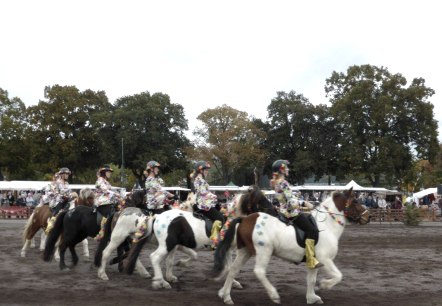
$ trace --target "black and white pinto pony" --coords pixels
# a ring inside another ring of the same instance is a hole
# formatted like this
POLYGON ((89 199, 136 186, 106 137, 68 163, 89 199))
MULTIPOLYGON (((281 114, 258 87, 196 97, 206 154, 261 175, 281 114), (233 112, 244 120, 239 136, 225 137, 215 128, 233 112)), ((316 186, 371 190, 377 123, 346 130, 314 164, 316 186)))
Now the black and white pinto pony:
MULTIPOLYGON (((152 232, 154 216, 146 217, 141 208, 133 207, 129 207, 124 209, 121 213, 117 213, 109 218, 106 223, 105 233, 96 251, 94 263, 98 268, 98 277, 103 280, 109 280, 106 270, 106 266, 109 262, 113 263, 118 262, 120 273, 123 269, 122 263, 124 249, 128 240, 132 242, 133 240, 138 241, 143 240, 151 236, 152 232), (117 250, 118 257, 111 260, 110 257, 115 250, 117 250), (134 236, 142 234, 139 238, 134 236)), ((144 278, 152 277, 137 257, 135 264, 135 268, 140 276, 144 278)), ((190 193, 186 201, 179 206, 182 211, 190 208, 195 201, 194 193, 190 193)), ((144 192, 140 191, 135 193, 128 199, 137 202, 143 201, 144 197, 144 192)), ((187 254, 186 249, 182 249, 187 254)), ((184 264, 184 258, 181 263, 184 264)))
MULTIPOLYGON (((294 263, 300 263, 305 255, 305 249, 297 243, 297 233, 292 225, 287 225, 276 218, 264 213, 256 213, 243 218, 235 218, 215 252, 214 272, 219 273, 218 280, 228 275, 223 286, 217 294, 226 304, 233 304, 231 296, 231 289, 235 277, 250 257, 256 256, 254 272, 265 288, 271 300, 276 303, 280 303, 280 297, 277 291, 272 285, 266 276, 266 271, 272 255, 294 263), (233 265, 226 267, 230 251, 237 249, 237 255, 233 265)), ((336 192, 314 209, 311 213, 318 226, 319 232, 319 238, 315 249, 316 257, 324 266, 320 269, 307 269, 307 291, 306 296, 307 304, 323 303, 322 299, 315 292, 315 287, 318 270, 324 271, 327 277, 319 281, 320 289, 329 289, 340 282, 342 278, 342 274, 333 262, 338 252, 338 242, 343 232, 347 217, 360 224, 365 224, 369 222, 369 215, 367 209, 357 202, 351 189, 343 192, 336 192)))
MULTIPOLYGON (((153 289, 166 288, 171 288, 170 283, 178 280, 172 271, 175 253, 179 250, 184 251, 190 258, 180 260, 177 265, 187 266, 190 260, 196 260, 197 254, 193 249, 203 249, 212 244, 209 235, 211 226, 208 227, 203 219, 196 217, 193 212, 177 210, 170 210, 155 216, 155 221, 153 225, 153 232, 158 243, 158 247, 150 256, 154 272, 154 277, 152 283, 153 289), (166 266, 166 273, 164 278, 161 266, 164 259, 166 266)), ((234 201, 239 209, 237 213, 244 215, 258 211, 265 211, 274 215, 278 214, 272 204, 259 189, 253 188, 246 193, 235 197, 234 201)), ((141 250, 143 239, 131 251, 128 257, 127 270, 130 274, 141 250)), ((235 280, 235 284, 239 289, 242 286, 235 280)))
MULTIPOLYGON (((23 233, 23 237, 24 243, 23 247, 21 251, 21 257, 26 257, 27 250, 30 246, 31 248, 35 248, 35 236, 39 230, 41 230, 40 245, 40 251, 44 251, 46 239, 46 235, 45 233, 49 220, 52 216, 51 210, 48 205, 43 205, 41 202, 35 209, 32 214, 29 218, 25 226, 23 233)), ((70 194, 72 199, 69 204, 69 209, 73 209, 78 205, 84 205, 89 206, 91 201, 90 196, 92 191, 89 189, 82 189, 79 196, 75 191, 70 194)), ((83 255, 87 260, 89 257, 89 252, 88 243, 87 239, 82 241, 83 251, 83 255)), ((54 256, 57 261, 59 260, 59 255, 57 250, 54 255, 54 256)), ((92 202, 93 205, 93 199, 92 202)))
MULTIPOLYGON (((72 262, 74 267, 78 262, 78 257, 75 250, 76 245, 88 237, 94 238, 99 233, 100 227, 100 221, 94 208, 90 206, 76 206, 75 208, 70 210, 59 213, 57 217, 53 228, 47 238, 43 256, 43 261, 49 261, 52 259, 56 246, 56 242, 60 239, 59 248, 60 260, 59 264, 61 271, 68 268, 65 263, 64 257, 67 247, 70 251, 72 256, 72 262)), ((93 200, 94 195, 93 191, 89 189, 89 195, 93 200)))

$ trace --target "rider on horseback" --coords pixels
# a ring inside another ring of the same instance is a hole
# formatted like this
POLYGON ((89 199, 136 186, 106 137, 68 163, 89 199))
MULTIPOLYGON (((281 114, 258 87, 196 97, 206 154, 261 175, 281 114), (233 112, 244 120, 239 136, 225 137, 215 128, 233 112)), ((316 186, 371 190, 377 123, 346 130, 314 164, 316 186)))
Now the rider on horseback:
POLYGON ((196 196, 196 206, 194 210, 200 212, 207 217, 213 221, 212 229, 210 238, 212 241, 214 247, 217 244, 218 234, 224 222, 224 217, 222 213, 215 208, 215 206, 217 203, 217 196, 209 191, 209 185, 205 179, 209 172, 210 167, 211 167, 209 163, 204 161, 200 161, 195 163, 194 167, 194 171, 191 175, 194 179, 194 185, 196 196))
POLYGON ((115 210, 117 205, 121 204, 122 200, 119 194, 111 190, 112 186, 108 181, 113 171, 113 170, 110 166, 106 165, 99 169, 97 174, 98 178, 95 184, 96 189, 95 202, 95 206, 97 207, 97 211, 102 215, 101 228, 99 233, 95 239, 100 240, 104 233, 104 227, 106 223, 107 219, 115 210))
POLYGON ((271 182, 272 186, 276 193, 276 197, 280 203, 280 212, 285 217, 292 221, 296 225, 305 232, 306 236, 305 245, 306 264, 308 268, 313 269, 323 266, 315 257, 315 241, 318 237, 318 229, 310 222, 305 214, 301 212, 299 200, 293 193, 288 182, 285 178, 288 174, 289 171, 288 166, 289 162, 286 160, 277 160, 272 165, 273 178, 271 182))
POLYGON ((71 191, 69 186, 68 179, 71 172, 68 168, 64 167, 54 174, 53 179, 50 185, 49 184, 49 189, 45 195, 46 202, 48 202, 53 216, 48 222, 48 225, 46 229, 46 234, 50 232, 53 227, 56 217, 59 212, 67 208, 69 204, 71 191))
POLYGON ((145 182, 147 205, 148 211, 154 214, 159 214, 165 211, 165 203, 167 198, 173 198, 175 195, 169 192, 161 190, 164 185, 164 182, 158 175, 160 164, 155 161, 149 161, 146 166, 147 178, 145 182))

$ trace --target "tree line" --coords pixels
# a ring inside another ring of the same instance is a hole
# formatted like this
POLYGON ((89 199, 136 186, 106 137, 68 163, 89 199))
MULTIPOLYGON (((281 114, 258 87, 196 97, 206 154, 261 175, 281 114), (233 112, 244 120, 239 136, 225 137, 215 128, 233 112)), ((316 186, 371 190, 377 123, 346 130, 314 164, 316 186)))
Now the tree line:
POLYGON ((44 88, 44 98, 36 105, 26 107, 19 97, 9 97, 6 89, 0 89, 0 179, 48 180, 59 167, 69 167, 73 172, 72 180, 76 183, 90 183, 95 181, 96 170, 105 163, 112 163, 118 170, 114 183, 129 188, 137 181, 142 184, 145 178, 143 172, 147 160, 158 160, 162 165, 161 170, 168 185, 182 184, 194 160, 209 160, 212 164, 212 184, 226 184, 232 181, 240 186, 254 183, 253 169, 257 168, 263 174, 271 175, 271 163, 276 159, 288 159, 291 165, 290 179, 293 184, 302 184, 309 178, 335 177, 339 180, 355 179, 372 185, 412 190, 416 188, 431 186, 442 182, 442 161, 441 146, 437 139, 437 124, 430 99, 436 92, 425 85, 425 79, 415 78, 410 83, 400 74, 391 74, 386 67, 364 65, 349 67, 346 72, 334 72, 325 81, 325 92, 330 104, 314 105, 299 92, 277 92, 267 107, 267 120, 258 119, 227 105, 205 110, 198 116, 201 126, 193 131, 194 140, 187 139, 188 123, 182 105, 171 102, 168 94, 143 92, 119 98, 112 105, 103 91, 79 90, 74 86, 53 85, 44 88))

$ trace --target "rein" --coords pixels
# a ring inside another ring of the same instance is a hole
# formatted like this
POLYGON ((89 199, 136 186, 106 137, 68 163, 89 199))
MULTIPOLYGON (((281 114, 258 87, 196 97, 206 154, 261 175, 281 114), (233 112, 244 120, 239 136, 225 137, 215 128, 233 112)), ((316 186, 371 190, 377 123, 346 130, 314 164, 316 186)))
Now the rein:
MULTIPOLYGON (((331 216, 333 220, 334 220, 340 225, 344 227, 345 225, 345 223, 340 220, 337 219, 336 216, 343 216, 343 217, 348 219, 350 217, 355 221, 359 221, 367 212, 368 214, 368 210, 366 210, 357 216, 358 217, 348 216, 349 215, 345 212, 349 209, 347 207, 344 211, 344 213, 335 213, 330 211, 328 207, 329 206, 324 205, 322 206, 327 210, 325 211, 321 210, 317 207, 313 208, 318 212, 327 214, 331 216)), ((321 221, 319 222, 324 222, 325 220, 325 219, 321 221)))
MULTIPOLYGON (((330 215, 332 218, 334 220, 340 225, 344 227, 345 226, 345 222, 341 222, 343 221, 337 219, 335 216, 343 216, 345 218, 347 217, 345 213, 344 214, 338 213, 334 213, 329 210, 328 206, 324 205, 322 206, 327 210, 325 211, 320 210, 316 207, 315 206, 315 210, 321 213, 324 213, 330 215)), ((322 222, 326 221, 325 220, 321 221, 322 222)))

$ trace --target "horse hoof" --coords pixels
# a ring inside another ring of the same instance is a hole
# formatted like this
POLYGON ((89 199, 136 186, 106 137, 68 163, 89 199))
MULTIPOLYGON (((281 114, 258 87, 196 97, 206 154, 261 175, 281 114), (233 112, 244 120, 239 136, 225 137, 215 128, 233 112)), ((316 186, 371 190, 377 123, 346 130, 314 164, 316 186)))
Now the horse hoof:
POLYGON ((102 275, 99 274, 98 277, 103 280, 106 281, 110 280, 109 279, 107 275, 106 274, 102 275))
POLYGON ((21 252, 20 256, 23 258, 27 257, 26 256, 26 253, 22 252, 21 252))
POLYGON ((86 262, 90 262, 91 261, 89 256, 85 256, 83 260, 86 262))
POLYGON ((310 299, 307 299, 307 304, 323 304, 323 303, 322 299, 318 296, 315 295, 314 298, 310 299))
POLYGON ((229 299, 224 300, 224 303, 229 305, 233 305, 234 304, 233 300, 229 298, 229 299))
POLYGON ((149 279, 151 278, 151 276, 148 272, 147 274, 144 274, 140 275, 142 278, 149 279))
POLYGON ((273 302, 277 304, 280 304, 281 303, 280 298, 276 298, 271 300, 273 301, 273 302))
POLYGON ((168 282, 163 280, 164 281, 154 281, 152 284, 152 288, 155 289, 162 289, 160 288, 170 289, 172 288, 168 282))
POLYGON ((166 278, 167 281, 172 283, 176 283, 178 280, 179 279, 175 276, 173 275, 171 276, 166 278))
POLYGON ((243 289, 243 287, 240 282, 236 281, 233 281, 232 286, 237 289, 243 289))
POLYGON ((175 266, 180 267, 189 267, 189 262, 184 261, 180 260, 176 262, 175 265, 175 266))

